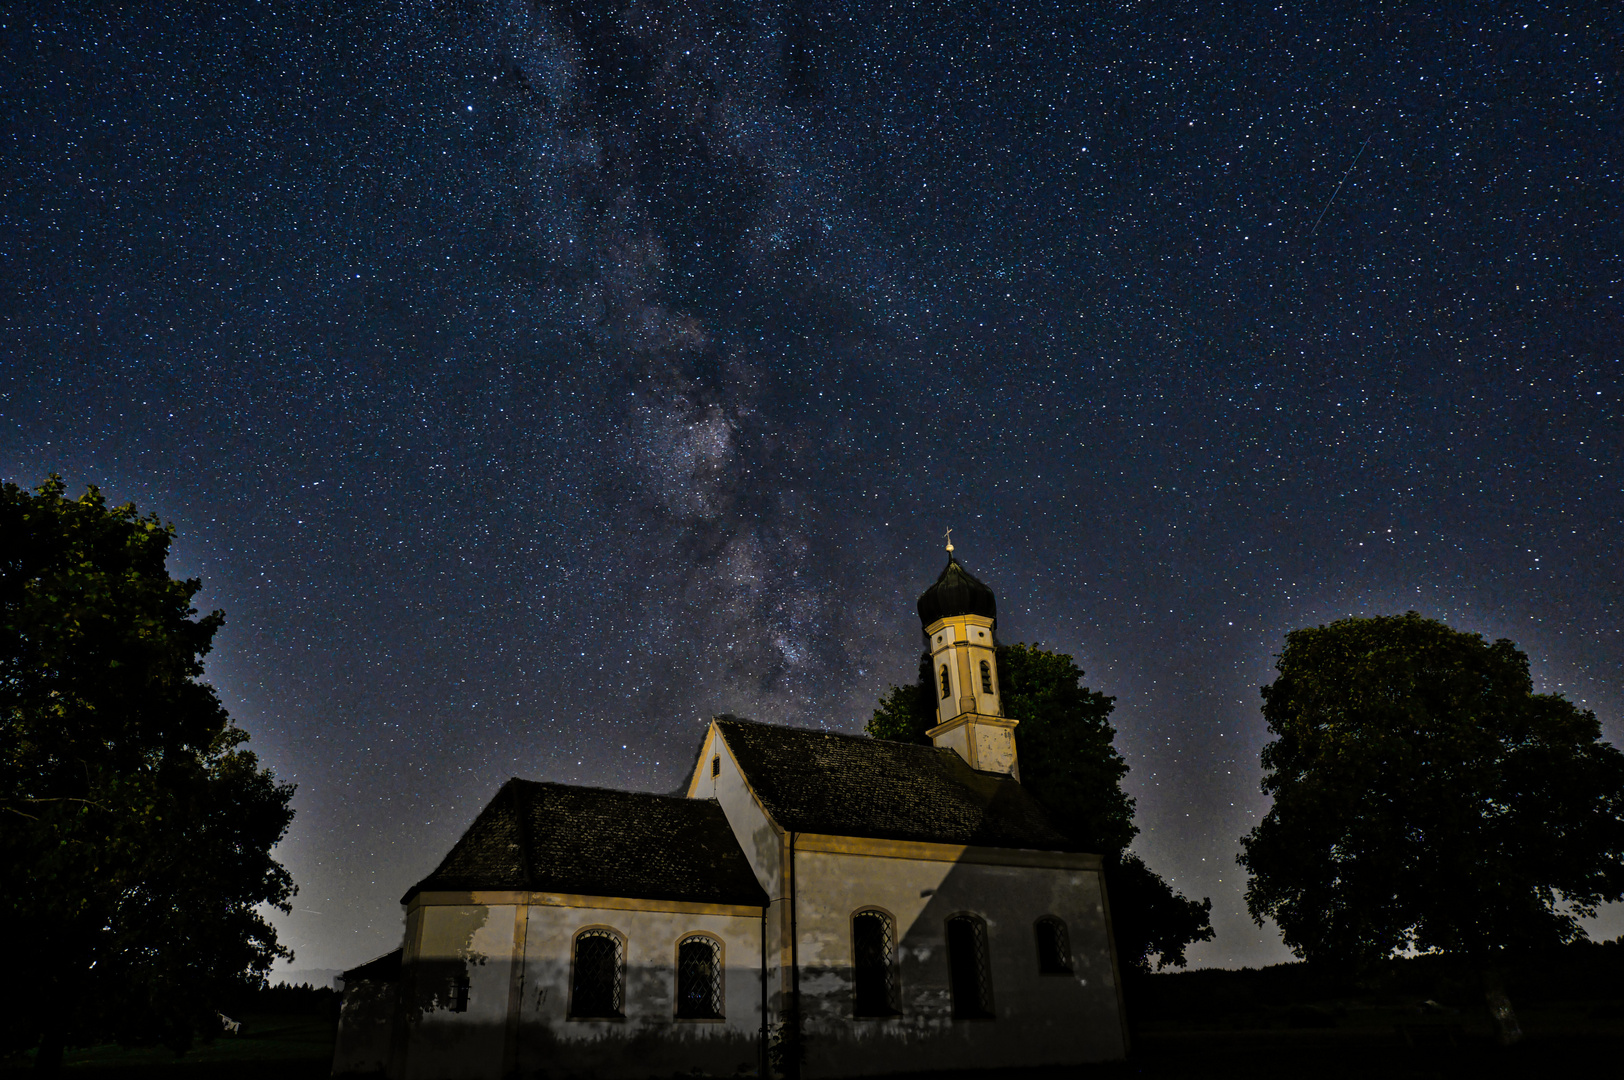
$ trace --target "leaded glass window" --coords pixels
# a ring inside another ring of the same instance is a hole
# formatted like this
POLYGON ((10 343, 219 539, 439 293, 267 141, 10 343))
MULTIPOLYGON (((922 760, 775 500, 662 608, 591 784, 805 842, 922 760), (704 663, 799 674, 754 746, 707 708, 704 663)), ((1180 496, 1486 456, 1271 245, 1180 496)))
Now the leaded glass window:
POLYGON ((954 1013, 955 1018, 964 1019, 992 1018, 993 1008, 985 922, 973 915, 958 915, 947 920, 947 940, 954 1013))
POLYGON ((1072 974, 1073 968, 1067 929, 1064 921, 1052 916, 1045 916, 1036 922, 1036 934, 1040 974, 1072 974))
POLYGON ((677 967, 677 1017, 690 1019, 719 1019, 723 1017, 721 951, 718 941, 709 937, 697 935, 683 939, 678 946, 677 967))
POLYGON ((897 1015, 900 1011, 894 952, 894 932, 891 918, 881 911, 868 910, 859 912, 853 917, 854 1011, 858 1017, 884 1017, 897 1015))
POLYGON ((623 1015, 624 968, 624 946, 620 935, 608 929, 588 929, 577 935, 575 942, 570 1015, 577 1017, 619 1017, 623 1015))

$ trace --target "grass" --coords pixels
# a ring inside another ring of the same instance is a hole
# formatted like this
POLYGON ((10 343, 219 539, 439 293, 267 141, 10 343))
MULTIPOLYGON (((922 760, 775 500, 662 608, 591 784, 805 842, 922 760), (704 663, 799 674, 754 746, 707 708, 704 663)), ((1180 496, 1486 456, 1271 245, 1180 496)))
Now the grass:
MULTIPOLYGON (((1624 1055, 1624 942, 1573 949, 1510 970, 1510 988, 1526 1038, 1518 1047, 1502 1048, 1493 1040, 1475 979, 1445 960, 1406 960, 1354 979, 1329 975, 1299 964, 1235 971, 1207 970, 1153 975, 1130 993, 1130 1015, 1134 1018, 1133 1053, 1127 1062, 1081 1068, 917 1075, 912 1080, 1103 1080, 1246 1077, 1250 1080, 1350 1080, 1367 1077, 1424 1078, 1616 1075, 1624 1055)), ((273 1011, 244 1010, 242 1034, 222 1037, 179 1058, 163 1049, 127 1050, 107 1045, 68 1051, 63 1075, 88 1080, 325 1080, 331 1065, 335 1028, 330 992, 307 990, 259 999, 273 1011)), ((0 1080, 19 1080, 30 1071, 25 1057, 0 1064, 0 1080)))
MULTIPOLYGON (((300 1015, 246 1014, 240 1035, 222 1035, 211 1044, 201 1044, 179 1057, 165 1048, 126 1049, 113 1045, 69 1049, 64 1055, 63 1076, 98 1080, 154 1080, 171 1077, 200 1080, 325 1080, 331 1067, 336 1025, 325 1018, 300 1015)), ((31 1061, 19 1058, 0 1067, 0 1077, 16 1080, 31 1073, 31 1061)))

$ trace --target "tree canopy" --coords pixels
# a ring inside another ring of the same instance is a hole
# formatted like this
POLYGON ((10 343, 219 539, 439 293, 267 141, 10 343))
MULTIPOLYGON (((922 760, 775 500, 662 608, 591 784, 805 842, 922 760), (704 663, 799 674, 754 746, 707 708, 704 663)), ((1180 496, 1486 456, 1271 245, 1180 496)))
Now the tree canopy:
POLYGON ((54 476, 34 493, 0 484, 0 817, 0 915, 8 929, 9 973, 29 988, 0 1023, 8 1051, 38 1045, 40 1065, 49 1072, 67 1041, 112 1037, 129 1044, 162 1043, 178 1050, 218 1030, 217 1003, 246 983, 259 983, 273 958, 288 955, 256 908, 264 903, 286 911, 294 886, 270 852, 290 823, 292 790, 259 765, 211 687, 200 681, 204 658, 224 618, 218 611, 199 617, 191 602, 201 583, 171 579, 165 567, 173 530, 129 505, 111 509, 94 486, 72 501, 54 476))
POLYGON ((1409 948, 1482 956, 1509 947, 1565 943, 1584 936, 1579 919, 1624 893, 1624 754, 1603 741, 1596 717, 1560 697, 1534 693, 1527 657, 1508 640, 1490 642, 1411 612, 1403 616, 1349 619, 1290 633, 1276 666, 1280 676, 1263 690, 1265 720, 1275 738, 1263 750, 1264 791, 1274 798, 1270 812, 1244 840, 1240 861, 1251 873, 1246 901, 1255 920, 1274 919, 1298 956, 1358 963, 1409 948))
MULTIPOLYGON (((1042 803, 1059 826, 1080 843, 1104 855, 1119 962, 1131 972, 1148 972, 1152 956, 1157 966, 1185 964, 1185 947, 1193 941, 1211 940, 1210 900, 1195 902, 1180 895, 1127 848, 1138 831, 1133 822, 1133 801, 1120 788, 1129 768, 1114 746, 1115 731, 1109 721, 1115 699, 1084 686, 1084 674, 1071 656, 1035 645, 1015 644, 997 648, 999 690, 1005 716, 1020 721, 1017 736, 1022 784, 1042 803)), ((930 744, 926 731, 936 725, 935 698, 929 654, 922 657, 916 683, 890 687, 865 730, 873 737, 930 744)))

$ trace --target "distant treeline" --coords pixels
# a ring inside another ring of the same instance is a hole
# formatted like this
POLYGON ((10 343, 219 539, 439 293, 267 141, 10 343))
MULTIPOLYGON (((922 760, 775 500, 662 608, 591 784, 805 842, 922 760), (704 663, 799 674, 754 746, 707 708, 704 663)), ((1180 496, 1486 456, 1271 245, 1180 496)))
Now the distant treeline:
POLYGON ((221 1004, 221 1011, 236 1019, 249 1014, 262 1014, 316 1016, 337 1021, 341 995, 329 987, 315 987, 307 983, 296 985, 281 984, 267 986, 257 990, 242 990, 231 1001, 221 1004))
MULTIPOLYGON (((1465 1011, 1483 1008, 1480 974, 1462 958, 1435 954, 1387 960, 1362 971, 1337 970, 1301 962, 1235 970, 1213 969, 1158 973, 1134 979, 1128 987, 1130 1012, 1136 1023, 1168 1022, 1187 1023, 1251 1013, 1355 1002, 1401 1006, 1432 1006, 1465 1011)), ((1498 965, 1512 1000, 1523 1006, 1554 1002, 1593 1002, 1603 1006, 1624 1004, 1624 937, 1601 943, 1586 941, 1555 949, 1505 956, 1498 965)))

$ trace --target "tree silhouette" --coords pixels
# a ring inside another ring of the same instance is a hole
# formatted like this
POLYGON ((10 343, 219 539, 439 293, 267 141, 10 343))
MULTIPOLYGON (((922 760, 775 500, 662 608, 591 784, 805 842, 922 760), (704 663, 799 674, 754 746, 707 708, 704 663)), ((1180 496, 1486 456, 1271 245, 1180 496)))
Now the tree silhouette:
POLYGON ((1516 1021, 1495 974, 1495 960, 1509 949, 1565 943, 1585 936, 1578 920, 1624 892, 1624 754, 1602 741, 1597 719, 1559 696, 1534 694, 1527 657, 1508 640, 1488 641, 1410 612, 1398 617, 1354 618, 1290 633, 1276 664, 1280 677, 1263 689, 1264 715, 1275 738, 1263 749, 1264 789, 1275 800, 1268 815, 1242 842, 1241 864, 1250 871, 1247 905, 1257 923, 1273 918, 1299 957, 1356 966, 1408 949, 1456 954, 1477 963, 1502 1041, 1516 1041, 1516 1021))
POLYGON ((200 583, 172 580, 164 568, 173 530, 129 505, 110 509, 94 486, 73 501, 54 476, 32 494, 10 483, 0 487, 0 844, 0 918, 7 927, 8 975, 16 1004, 0 1020, 7 1050, 37 1047, 36 1070, 53 1073, 68 1042, 111 1037, 128 1044, 162 1043, 179 1051, 219 1030, 216 1006, 247 983, 258 984, 273 958, 288 955, 255 908, 264 903, 286 911, 292 880, 269 853, 291 822, 291 789, 260 768, 210 686, 199 681, 204 656, 224 618, 218 611, 199 618, 190 603, 200 583))

